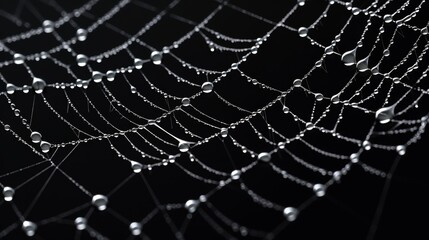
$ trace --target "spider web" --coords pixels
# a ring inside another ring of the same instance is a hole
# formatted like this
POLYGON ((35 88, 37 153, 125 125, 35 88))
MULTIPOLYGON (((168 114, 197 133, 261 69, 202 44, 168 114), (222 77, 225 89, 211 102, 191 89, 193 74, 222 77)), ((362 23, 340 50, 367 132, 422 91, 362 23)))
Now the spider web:
POLYGON ((291 1, 267 3, 250 3, 246 1, 155 1, 125 0, 108 3, 97 0, 72 2, 47 0, 6 3, 0 12, 2 25, 11 26, 1 34, 0 47, 1 110, 2 144, 0 182, 5 197, 1 202, 0 238, 19 239, 27 236, 47 240, 59 235, 64 239, 242 239, 279 239, 296 223, 306 220, 308 212, 330 214, 312 206, 338 192, 359 188, 364 184, 367 191, 381 192, 380 202, 371 197, 373 205, 363 231, 369 240, 374 238, 391 179, 399 161, 411 146, 422 138, 429 120, 427 108, 428 32, 427 1, 291 1))

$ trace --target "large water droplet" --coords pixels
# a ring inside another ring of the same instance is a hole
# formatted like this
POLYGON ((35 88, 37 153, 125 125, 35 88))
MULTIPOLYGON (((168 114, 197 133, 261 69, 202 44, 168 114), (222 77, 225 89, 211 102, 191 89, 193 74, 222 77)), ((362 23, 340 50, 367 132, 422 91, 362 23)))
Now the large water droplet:
POLYGON ((316 101, 322 101, 323 99, 323 95, 320 93, 316 93, 315 96, 316 101))
POLYGON ((81 231, 82 230, 86 229, 87 227, 87 219, 83 217, 77 217, 74 221, 74 223, 76 227, 76 229, 81 231))
POLYGON ((46 85, 46 82, 43 80, 39 78, 35 77, 36 78, 33 78, 32 86, 35 92, 35 93, 40 94, 42 93, 46 85))
POLYGON ((230 175, 233 180, 237 180, 239 179, 241 175, 241 171, 239 170, 233 170, 230 175))
POLYGON ((392 16, 389 14, 387 14, 383 16, 383 19, 385 23, 391 23, 393 20, 392 16))
POLYGON ((267 152, 262 152, 258 154, 258 160, 265 162, 269 162, 271 159, 271 154, 267 152))
POLYGON ((301 27, 298 29, 298 33, 300 37, 306 37, 308 33, 308 29, 305 27, 301 27))
POLYGON ((8 83, 6 86, 6 90, 7 94, 13 94, 17 89, 17 88, 14 84, 8 83))
POLYGON ((87 30, 83 29, 77 29, 76 34, 78 40, 81 41, 85 41, 87 38, 87 30))
POLYGON ((190 147, 190 143, 189 142, 181 141, 180 141, 178 145, 179 151, 182 152, 186 152, 188 151, 190 147))
POLYGON ((182 105, 186 107, 190 105, 190 99, 188 98, 183 98, 181 101, 182 105))
POLYGON ((153 63, 153 64, 158 65, 160 65, 162 61, 162 53, 158 51, 153 51, 151 54, 151 59, 153 63))
POLYGON ((310 131, 310 130, 314 129, 314 124, 311 122, 307 122, 306 125, 306 129, 310 131))
POLYGON ((42 136, 39 132, 35 131, 31 133, 30 137, 33 143, 39 143, 41 141, 42 137, 42 136))
POLYGON ((140 173, 143 167, 144 166, 140 163, 135 161, 130 161, 131 165, 131 167, 134 173, 140 173))
POLYGON ((13 200, 13 197, 15 193, 15 190, 13 188, 6 186, 3 189, 3 196, 5 201, 9 201, 8 202, 13 200))
POLYGON ((134 61, 134 65, 136 69, 141 69, 143 65, 143 60, 138 58, 135 58, 134 61))
POLYGON ((201 87, 202 91, 205 93, 211 93, 213 89, 213 83, 209 82, 204 82, 201 87))
POLYGON ((337 94, 331 97, 331 102, 334 104, 338 104, 340 101, 339 94, 337 94))
POLYGON ((115 80, 116 72, 111 70, 110 70, 106 72, 106 77, 109 82, 110 80, 110 82, 115 80))
POLYGON ((53 22, 49 20, 44 20, 42 24, 43 25, 43 29, 45 33, 50 33, 54 31, 54 27, 55 27, 53 22))
POLYGON ((23 64, 25 59, 25 56, 19 53, 15 53, 13 56, 13 60, 15 64, 23 64))
POLYGON ((351 66, 355 64, 356 62, 356 49, 354 49, 349 51, 348 51, 344 53, 343 54, 341 58, 341 59, 346 66, 351 66))
POLYGON ((43 153, 45 153, 49 152, 51 145, 50 143, 45 141, 41 141, 40 144, 41 149, 43 153))
POLYGON ((88 57, 86 55, 82 54, 78 54, 76 57, 77 65, 81 67, 82 67, 86 66, 88 61, 88 57))
POLYGON ((326 192, 326 186, 322 184, 316 184, 313 186, 313 190, 317 197, 321 197, 325 196, 326 192))
POLYGON ((200 202, 197 200, 192 199, 187 201, 186 200, 185 207, 188 211, 188 212, 192 213, 196 211, 197 207, 198 207, 200 202))
POLYGON ((295 221, 299 213, 299 212, 296 208, 292 207, 285 207, 283 211, 283 215, 286 217, 287 221, 291 222, 295 221))
POLYGON ((93 71, 92 74, 92 78, 95 83, 98 83, 102 81, 103 74, 101 72, 97 71, 93 71))
POLYGON ((363 72, 369 70, 368 63, 369 65, 368 60, 369 62, 369 56, 368 56, 363 59, 357 62, 356 66, 359 72, 363 72))
POLYGON ((30 237, 35 235, 36 229, 37 231, 37 226, 34 222, 28 221, 24 221, 22 224, 22 228, 26 235, 30 237))
POLYGON ((396 105, 391 105, 393 106, 384 107, 377 110, 375 115, 377 120, 382 124, 386 124, 386 123, 390 122, 390 120, 394 117, 395 113, 395 109, 396 105))
POLYGON ((302 83, 302 80, 300 79, 295 79, 293 82, 293 86, 296 87, 300 87, 302 83))
POLYGON ((132 235, 137 236, 141 234, 142 225, 140 223, 136 222, 132 222, 131 224, 130 222, 129 228, 130 230, 132 235))
POLYGON ((100 211, 102 211, 106 209, 107 208, 108 198, 106 196, 99 194, 92 196, 92 204, 100 211))

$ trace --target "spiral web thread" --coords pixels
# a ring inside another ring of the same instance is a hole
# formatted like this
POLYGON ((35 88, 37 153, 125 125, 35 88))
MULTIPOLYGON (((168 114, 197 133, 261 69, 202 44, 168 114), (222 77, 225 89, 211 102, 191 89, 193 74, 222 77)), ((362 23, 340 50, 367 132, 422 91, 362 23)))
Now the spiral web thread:
POLYGON ((0 204, 12 208, 19 221, 12 219, 0 228, 0 237, 6 237, 16 231, 22 231, 29 236, 39 236, 38 229, 54 223, 64 224, 76 230, 76 240, 86 231, 95 238, 108 239, 101 229, 93 228, 91 218, 100 210, 122 222, 117 228, 129 229, 129 237, 140 236, 144 239, 158 238, 145 233, 144 226, 159 214, 165 220, 167 231, 171 231, 176 239, 185 239, 193 234, 186 229, 198 214, 220 237, 228 239, 247 237, 272 239, 284 230, 285 223, 294 221, 302 211, 346 177, 353 168, 361 168, 367 174, 385 178, 389 176, 386 167, 374 167, 369 157, 373 151, 390 153, 389 164, 405 154, 408 146, 418 141, 425 130, 428 119, 424 112, 428 91, 424 81, 427 77, 428 27, 414 20, 422 15, 427 1, 404 1, 395 5, 390 1, 374 1, 366 6, 351 2, 326 1, 312 22, 304 27, 292 25, 287 22, 312 2, 297 1, 277 20, 261 16, 230 1, 214 1, 211 9, 199 23, 173 12, 182 4, 181 0, 173 1, 162 9, 141 1, 121 0, 98 17, 90 12, 102 2, 98 0, 90 1, 72 11, 65 10, 58 2, 39 0, 40 5, 57 12, 57 20, 46 20, 31 2, 24 5, 40 22, 38 27, 26 22, 15 12, 0 11, 1 20, 16 24, 24 32, 4 37, 0 42, 2 54, 0 78, 4 84, 0 96, 9 118, 0 119, 3 129, 1 138, 20 146, 18 152, 29 148, 34 156, 17 168, 1 172, 0 181, 4 196, 0 204), (241 67, 264 51, 274 51, 263 47, 279 32, 293 34, 308 46, 318 49, 317 61, 298 78, 287 80, 287 84, 273 86, 263 78, 254 77, 241 67), (128 163, 129 175, 105 194, 81 184, 76 174, 92 174, 84 171, 71 174, 62 168, 62 164, 73 159, 73 152, 87 144, 100 141, 108 144, 110 153, 120 167, 128 163), (258 207, 284 218, 273 229, 256 229, 237 222, 210 200, 233 184, 258 207), (209 191, 193 192, 193 197, 179 202, 160 201, 145 176, 150 173, 162 175, 165 168, 174 168, 209 187, 209 191), (58 175, 65 177, 87 200, 57 214, 37 217, 31 214, 39 199, 58 175), (248 173, 263 166, 284 181, 294 184, 307 193, 299 202, 279 202, 264 196, 247 184, 245 178, 248 173), (145 197, 156 204, 151 211, 140 214, 138 220, 121 216, 121 210, 110 206, 109 198, 135 178, 141 178, 148 193, 145 197), (178 52, 189 40, 199 38, 210 52, 235 55, 237 59, 229 63, 227 69, 207 68, 184 60, 178 52), (235 18, 247 18, 264 25, 266 30, 257 37, 238 38, 209 26, 218 18, 222 18, 225 11, 233 11, 235 18), (352 73, 335 94, 320 93, 310 89, 316 72, 324 72, 327 59, 338 63, 352 73), (219 86, 232 74, 240 84, 251 86, 263 96, 257 107, 242 106, 227 98, 219 86), (167 18, 188 26, 188 30, 164 47, 153 47, 143 39, 167 18), (114 47, 93 55, 86 55, 75 50, 74 45, 86 43, 96 31, 109 31, 110 35, 128 39, 114 47), (132 7, 154 16, 143 24, 137 32, 127 32, 111 21, 132 7), (213 142, 221 143, 227 152, 239 150, 242 160, 219 157, 218 161, 231 161, 229 170, 216 168, 198 152, 202 149, 220 147, 213 142), (334 7, 349 15, 334 36, 327 41, 312 33, 329 18, 334 7), (42 126, 32 126, 42 108, 51 113, 50 117, 62 125, 55 126, 57 134, 72 133, 73 137, 56 141, 45 136, 43 127, 53 127, 47 122, 42 126), (17 53, 12 46, 22 41, 29 43, 36 37, 54 37, 57 45, 37 52, 17 53), (34 62, 54 64, 68 81, 49 81, 32 72, 34 62), (343 134, 341 124, 349 118, 362 117, 371 118, 371 124, 359 126, 362 136, 357 138, 343 134), (42 181, 42 185, 26 207, 15 204, 22 187, 34 181, 42 181), (187 93, 163 89, 158 78, 146 73, 148 65, 157 71, 168 74, 168 81, 176 81, 187 93), (210 111, 195 103, 206 101, 207 96, 218 105, 236 113, 233 120, 224 120, 222 112, 210 111), (359 38, 346 48, 342 44, 343 38, 357 17, 362 24, 359 38), (289 97, 297 93, 312 104, 309 110, 295 111, 289 97), (12 66, 25 75, 27 85, 18 82, 2 73, 12 66), (399 37, 410 43, 399 61, 389 62, 399 44, 399 37), (271 122, 271 116, 287 118, 294 123, 283 129, 271 122), (115 90, 119 86, 125 86, 136 102, 131 105, 115 90), (108 65, 110 60, 121 54, 128 59, 106 70, 101 70, 101 64, 108 65), (322 161, 312 161, 293 148, 292 144, 298 144, 322 161), (337 142, 337 147, 328 149, 312 133, 337 142), (35 170, 18 184, 11 185, 8 178, 35 170), (170 213, 185 209, 187 215, 179 222, 171 220, 170 213), (67 26, 73 28, 76 34, 70 38, 63 37, 58 30, 67 26), (290 166, 282 163, 286 158, 307 170, 295 173, 290 166), (63 103, 61 108, 49 93, 57 94, 63 103), (91 23, 83 27, 77 23, 79 18, 84 18, 91 23), (101 99, 94 100, 90 91, 97 91, 101 99), (153 110, 138 112, 137 104, 153 110), (137 81, 147 84, 145 89, 133 85, 137 81), (246 134, 251 140, 239 139, 246 134), (373 36, 367 33, 374 30, 378 33, 373 36), (189 72, 183 75, 180 68, 189 72))

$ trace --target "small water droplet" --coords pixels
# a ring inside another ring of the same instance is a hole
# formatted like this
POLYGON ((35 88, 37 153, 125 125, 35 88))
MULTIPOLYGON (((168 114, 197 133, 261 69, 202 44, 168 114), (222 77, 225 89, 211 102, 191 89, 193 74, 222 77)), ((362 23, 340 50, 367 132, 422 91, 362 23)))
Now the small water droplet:
POLYGON ((340 101, 339 94, 337 94, 331 97, 331 102, 334 104, 338 104, 340 101))
POLYGON ((265 162, 269 162, 271 159, 271 154, 267 152, 261 152, 260 154, 259 152, 257 159, 258 157, 258 160, 265 162))
POLYGON ((305 4, 305 0, 297 0, 298 5, 300 6, 304 6, 305 4))
POLYGON ((395 113, 395 109, 396 105, 392 105, 390 106, 381 108, 378 110, 376 112, 375 116, 378 121, 382 124, 386 124, 386 123, 390 122, 390 120, 394 117, 395 113))
POLYGON ((238 64, 236 63, 232 63, 231 65, 231 69, 235 70, 238 69, 238 64))
POLYGON ((13 56, 13 60, 15 64, 23 64, 25 59, 25 56, 19 53, 15 53, 13 56))
POLYGON ((313 190, 317 197, 321 197, 325 196, 326 192, 326 186, 322 184, 316 184, 313 186, 313 190))
POLYGON ((283 214, 285 218, 286 216, 287 221, 292 222, 296 220, 299 213, 298 209, 297 209, 293 207, 286 207, 285 209, 284 207, 283 214))
POLYGON ((330 55, 334 53, 334 46, 332 45, 330 45, 325 48, 325 53, 328 55, 330 55))
POLYGON ((140 163, 135 161, 130 161, 131 165, 131 167, 134 173, 140 173, 143 167, 144 166, 140 163))
POLYGON ((6 90, 7 94, 13 94, 17 89, 17 88, 14 84, 8 83, 6 86, 6 90))
POLYGON ((368 56, 363 59, 357 62, 356 66, 359 72, 364 72, 368 70, 369 70, 368 63, 369 65, 368 60, 369 62, 369 56, 368 56))
POLYGON ((348 51, 344 53, 343 54, 341 58, 345 66, 351 66, 355 64, 356 62, 356 49, 355 49, 348 51))
POLYGON ((106 196, 99 194, 92 196, 92 204, 100 211, 102 211, 106 209, 107 208, 108 198, 106 196))
POLYGON ((182 152, 186 152, 188 151, 190 147, 190 143, 188 142, 180 141, 178 145, 179 151, 182 152))
POLYGON ((399 155, 401 156, 405 155, 406 151, 406 146, 402 145, 398 145, 397 147, 396 145, 396 150, 399 155))
POLYGON ((110 80, 110 82, 115 80, 116 72, 111 70, 110 70, 106 72, 106 77, 109 82, 110 80))
POLYGON ((341 180, 342 175, 341 171, 335 171, 333 174, 333 176, 334 180, 338 182, 339 181, 341 180))
POLYGON ((237 180, 239 179, 241 175, 241 171, 239 170, 233 170, 230 175, 233 180, 237 180))
POLYGON ((158 65, 160 65, 162 61, 162 53, 158 51, 153 51, 151 54, 151 59, 153 63, 153 64, 158 65))
POLYGON ((226 128, 222 128, 220 133, 221 135, 221 137, 226 138, 228 135, 228 129, 226 128))
POLYGON ((293 82, 294 87, 300 87, 302 83, 302 80, 300 79, 295 79, 293 82))
POLYGON ((358 153, 354 153, 349 156, 351 157, 349 157, 351 162, 354 163, 360 162, 359 161, 359 154, 358 153))
POLYGON ((386 57, 390 56, 390 50, 389 49, 385 49, 383 52, 383 55, 386 57))
POLYGON ((88 57, 86 55, 82 54, 78 54, 76 57, 77 65, 81 67, 82 67, 86 66, 88 61, 88 57))
POLYGON ((87 38, 87 30, 83 29, 79 28, 81 29, 77 29, 76 34, 78 40, 81 41, 85 41, 87 38))
POLYGON ((371 148, 372 147, 370 142, 366 140, 364 141, 363 141, 362 145, 364 149, 364 150, 369 151, 371 148))
POLYGON ((95 83, 98 83, 102 81, 103 74, 101 72, 97 71, 93 71, 92 74, 92 78, 95 83))
POLYGON ((393 20, 392 16, 389 14, 387 14, 383 16, 383 19, 385 23, 391 23, 393 20))
POLYGON ((55 27, 53 22, 50 20, 44 20, 42 24, 43 25, 43 29, 45 33, 50 33, 54 31, 54 27, 55 27))
POLYGON ((320 93, 316 93, 315 96, 316 101, 322 101, 323 99, 323 95, 320 93))
POLYGON ((36 78, 33 78, 32 86, 35 92, 35 93, 39 94, 42 93, 46 85, 46 82, 43 80, 39 78, 35 77, 36 78))
POLYGON ((138 58, 135 58, 134 61, 134 65, 136 69, 141 69, 143 65, 143 60, 138 58))
POLYGON ((310 131, 310 130, 314 129, 314 124, 310 122, 306 123, 306 129, 310 131))
POLYGON ((181 101, 182 105, 186 107, 190 105, 190 99, 188 98, 183 98, 181 101))
POLYGON ((201 87, 202 91, 205 93, 211 93, 213 89, 213 83, 209 82, 204 82, 201 87))
POLYGON ((41 149, 43 153, 45 153, 49 152, 50 148, 51 148, 51 144, 50 143, 45 141, 41 141, 40 144, 41 149))
POLYGON ((188 212, 193 213, 194 213, 199 205, 200 202, 197 200, 191 199, 187 201, 186 200, 185 207, 188 211, 188 212))
POLYGON ((300 37, 306 37, 308 33, 308 29, 305 27, 301 27, 298 29, 298 33, 300 37))
POLYGON ((132 235, 137 236, 141 234, 142 226, 140 223, 136 222, 132 222, 131 224, 130 222, 129 228, 131 232, 132 235))
POLYGON ((81 231, 82 230, 86 229, 87 225, 87 219, 83 217, 77 217, 74 221, 74 223, 76 227, 76 229, 81 231))
POLYGON ((28 237, 34 236, 37 229, 37 225, 33 222, 29 221, 24 221, 22 224, 22 228, 25 233, 28 237))
POLYGON ((33 143, 39 143, 41 141, 42 137, 42 135, 38 132, 35 131, 31 133, 30 137, 33 143))
POLYGON ((289 113, 290 110, 289 109, 287 106, 283 106, 283 111, 285 114, 289 113))
POLYGON ((13 200, 13 197, 15 193, 15 190, 13 188, 6 186, 3 189, 3 194, 4 200, 8 202, 13 200))

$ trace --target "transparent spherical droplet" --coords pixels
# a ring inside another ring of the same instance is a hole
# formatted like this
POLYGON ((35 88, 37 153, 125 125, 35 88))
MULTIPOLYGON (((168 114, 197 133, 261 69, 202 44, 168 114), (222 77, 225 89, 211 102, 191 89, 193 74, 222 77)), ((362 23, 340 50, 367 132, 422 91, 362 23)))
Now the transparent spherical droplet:
POLYGON ((241 171, 239 170, 233 170, 230 175, 233 180, 237 180, 239 179, 241 175, 241 171))
POLYGON ((93 71, 92 74, 92 78, 95 83, 98 83, 102 81, 103 74, 102 73, 97 71, 93 71))
POLYGON ((334 46, 332 45, 330 45, 325 48, 325 53, 328 55, 330 55, 334 53, 334 46))
POLYGON ((110 80, 110 82, 115 80, 116 73, 117 72, 113 71, 110 70, 106 72, 106 77, 109 82, 110 80))
POLYGON ((348 51, 344 53, 343 54, 341 58, 345 66, 351 66, 355 64, 356 62, 356 49, 355 49, 348 51))
POLYGON ((316 93, 315 96, 316 101, 322 101, 323 99, 323 95, 320 93, 316 93))
POLYGON ((290 110, 289 109, 287 106, 283 106, 283 111, 285 114, 289 113, 290 110))
POLYGON ((220 133, 221 135, 221 137, 226 138, 228 135, 228 129, 226 128, 222 128, 220 133))
POLYGON ((17 89, 17 88, 14 84, 8 83, 6 86, 6 90, 7 94, 13 94, 17 89))
POLYGON ((40 143, 40 147, 43 153, 46 153, 50 151, 51 145, 50 143, 45 141, 41 141, 40 143))
POLYGON ((80 230, 85 230, 87 227, 87 219, 83 217, 77 217, 74 221, 74 223, 76 227, 76 229, 82 231, 80 230))
POLYGON ((297 209, 293 207, 286 207, 285 209, 284 207, 283 213, 284 217, 288 220, 287 221, 291 222, 295 221, 299 213, 298 209, 297 209))
POLYGON ((405 155, 406 151, 406 146, 402 145, 398 145, 397 147, 396 145, 396 150, 398 154, 402 156, 405 155))
POLYGON ((258 46, 254 46, 250 48, 252 49, 251 50, 252 54, 257 54, 258 50, 258 46))
POLYGON ((338 104, 340 101, 339 95, 337 94, 331 97, 331 102, 334 104, 338 104))
POLYGON ((422 36, 423 35, 428 35, 429 33, 428 27, 425 27, 421 29, 422 36))
POLYGON ((162 53, 158 51, 153 51, 151 54, 151 59, 153 63, 153 64, 158 65, 160 65, 162 61, 162 53))
POLYGON ((271 154, 267 152, 262 152, 258 154, 258 160, 265 162, 269 162, 271 159, 271 154))
POLYGON ((107 208, 108 198, 106 196, 99 194, 92 196, 92 204, 100 211, 102 211, 106 209, 107 208))
POLYGON ((295 79, 293 82, 294 87, 300 87, 302 83, 302 80, 300 79, 295 79))
POLYGON ((134 65, 136 69, 141 69, 143 65, 143 60, 138 58, 135 58, 134 61, 134 65))
POLYGON ((77 65, 81 67, 82 67, 86 66, 88 61, 88 57, 86 55, 82 54, 78 54, 76 57, 77 65))
POLYGON ((190 105, 190 99, 188 98, 183 98, 181 101, 182 105, 186 107, 190 105))
POLYGON ((310 130, 314 129, 314 124, 310 122, 307 122, 306 125, 306 129, 310 131, 310 130))
POLYGON ((5 131, 9 131, 10 129, 10 125, 7 124, 5 125, 4 126, 5 131))
POLYGON ((375 116, 378 121, 382 124, 386 124, 386 123, 390 122, 390 121, 395 115, 395 106, 397 105, 391 105, 393 106, 384 107, 377 110, 375 116))
POLYGON ((196 211, 197 207, 198 207, 200 202, 197 200, 192 199, 187 201, 186 200, 185 207, 188 211, 188 212, 192 213, 196 211))
POLYGON ((35 77, 36 78, 33 78, 32 86, 35 92, 35 93, 39 94, 42 93, 46 85, 46 82, 43 80, 39 78, 35 77))
POLYGON ((6 186, 3 189, 3 194, 4 200, 8 202, 13 200, 13 197, 15 193, 15 190, 13 188, 6 186))
POLYGON ((25 60, 25 56, 19 53, 15 53, 13 56, 13 60, 15 64, 23 64, 25 60))
POLYGON ((390 50, 389 49, 385 49, 383 52, 383 55, 386 57, 390 56, 390 50))
POLYGON ((231 65, 231 69, 235 70, 238 69, 238 64, 236 63, 232 63, 231 65))
POLYGON ((366 141, 363 141, 362 145, 365 151, 366 149, 367 151, 371 149, 371 143, 369 141, 365 140, 366 141))
POLYGON ((279 142, 277 145, 279 149, 284 149, 286 145, 286 142, 279 142))
POLYGON ((353 15, 358 15, 361 11, 362 10, 356 7, 352 7, 351 11, 352 9, 352 12, 353 15))
POLYGON ((391 23, 393 20, 392 16, 389 14, 387 14, 383 16, 383 19, 385 23, 391 23))
POLYGON ((178 145, 179 151, 182 152, 186 152, 188 151, 190 147, 190 143, 188 142, 180 141, 178 145))
POLYGON ((39 143, 41 141, 42 137, 42 135, 38 132, 35 131, 31 133, 30 137, 33 143, 39 143))
POLYGON ((140 173, 143 167, 144 166, 140 163, 135 161, 130 161, 131 163, 131 167, 134 173, 140 173))
POLYGON ((54 27, 55 27, 53 22, 49 20, 44 20, 42 24, 43 25, 43 29, 45 33, 50 33, 54 31, 54 27))
POLYGON ((341 171, 336 171, 333 173, 333 177, 335 181, 340 181, 342 176, 342 175, 341 171))
POLYGON ((209 82, 204 82, 201 87, 202 91, 205 93, 211 93, 213 89, 213 83, 209 82))
POLYGON ((354 153, 349 156, 351 157, 349 157, 351 162, 353 163, 357 163, 359 160, 359 154, 358 153, 354 153))
POLYGON ((141 234, 142 226, 140 223, 136 222, 132 222, 131 224, 130 222, 129 228, 131 232, 132 235, 137 236, 141 234))
POLYGON ((317 197, 323 197, 326 193, 326 186, 322 184, 316 184, 313 186, 313 190, 317 197))
POLYGON ((301 27, 298 29, 298 33, 300 37, 306 37, 308 33, 308 29, 305 27, 301 27))
POLYGON ((78 40, 81 41, 85 41, 87 38, 87 30, 83 29, 79 28, 81 29, 77 29, 76 34, 78 40))
POLYGON ((22 224, 22 228, 25 234, 30 237, 35 235, 36 229, 37 231, 37 226, 34 222, 28 221, 24 221, 22 224))
POLYGON ((368 70, 369 70, 369 56, 368 56, 363 59, 357 62, 356 66, 359 72, 364 72, 368 70))
POLYGON ((136 92, 137 94, 137 90, 134 86, 130 86, 130 89, 131 93, 135 94, 136 92))
POLYGON ((304 6, 305 4, 305 0, 297 0, 298 5, 300 6, 304 6))
POLYGON ((22 90, 24 93, 28 93, 30 91, 31 87, 27 85, 25 85, 22 87, 22 90))

